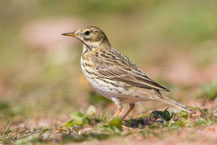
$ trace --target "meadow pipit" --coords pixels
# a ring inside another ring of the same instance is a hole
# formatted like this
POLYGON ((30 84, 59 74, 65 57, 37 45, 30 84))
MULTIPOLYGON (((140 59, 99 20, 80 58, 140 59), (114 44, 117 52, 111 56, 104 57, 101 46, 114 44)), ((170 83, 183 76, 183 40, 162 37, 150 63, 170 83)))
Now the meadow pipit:
POLYGON ((95 88, 97 92, 111 100, 117 105, 118 111, 113 115, 115 116, 119 115, 123 108, 122 103, 129 103, 130 108, 122 118, 123 119, 133 110, 135 106, 134 102, 145 101, 157 101, 164 102, 191 113, 195 112, 193 110, 169 98, 162 95, 159 91, 170 91, 162 86, 158 84, 151 79, 133 63, 130 59, 120 52, 112 47, 103 31, 97 27, 93 26, 87 26, 74 31, 75 32, 63 33, 62 35, 75 37, 80 40, 83 44, 83 50, 81 58, 81 67, 84 74, 94 89, 95 88))

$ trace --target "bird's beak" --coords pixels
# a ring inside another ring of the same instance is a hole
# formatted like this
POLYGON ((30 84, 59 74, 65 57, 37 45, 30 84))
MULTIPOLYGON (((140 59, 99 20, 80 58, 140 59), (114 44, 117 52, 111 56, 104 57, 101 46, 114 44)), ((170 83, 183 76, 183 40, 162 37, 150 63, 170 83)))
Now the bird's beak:
POLYGON ((70 36, 74 37, 78 36, 74 33, 76 32, 69 32, 67 33, 62 33, 62 35, 66 36, 70 36))

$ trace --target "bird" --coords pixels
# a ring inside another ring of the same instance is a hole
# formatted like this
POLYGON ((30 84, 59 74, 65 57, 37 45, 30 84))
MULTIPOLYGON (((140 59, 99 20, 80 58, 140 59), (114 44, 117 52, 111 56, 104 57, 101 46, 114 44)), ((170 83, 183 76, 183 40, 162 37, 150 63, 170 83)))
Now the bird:
POLYGON ((93 26, 87 25, 89 26, 82 27, 72 32, 62 33, 62 35, 74 37, 81 41, 83 45, 83 50, 81 56, 81 68, 86 78, 91 85, 98 93, 111 100, 116 104, 117 110, 113 117, 117 117, 121 113, 123 109, 123 103, 128 103, 130 107, 126 113, 122 117, 123 121, 128 115, 135 107, 135 102, 146 101, 152 101, 163 102, 185 111, 190 113, 194 113, 194 110, 172 99, 162 95, 161 91, 169 92, 168 89, 160 85, 154 81, 149 77, 140 69, 126 56, 116 49, 112 47, 106 35, 99 27, 93 26))

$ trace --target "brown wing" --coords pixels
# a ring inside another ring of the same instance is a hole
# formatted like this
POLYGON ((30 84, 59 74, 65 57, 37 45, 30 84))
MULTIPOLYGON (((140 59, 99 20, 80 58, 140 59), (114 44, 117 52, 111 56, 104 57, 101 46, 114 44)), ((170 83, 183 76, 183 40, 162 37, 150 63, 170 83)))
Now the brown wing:
POLYGON ((97 60, 95 64, 96 66, 96 70, 98 71, 99 77, 117 81, 123 82, 128 84, 132 86, 148 89, 160 90, 165 91, 169 91, 168 89, 158 84, 152 80, 143 72, 133 63, 124 55, 116 50, 113 49, 113 50, 102 54, 101 57, 97 58, 97 60))
POLYGON ((129 85, 138 87, 148 89, 161 90, 165 91, 169 91, 168 89, 158 84, 149 78, 145 75, 145 76, 142 74, 138 72, 131 70, 131 71, 120 68, 116 66, 112 67, 111 67, 104 69, 99 69, 98 72, 99 73, 101 78, 104 78, 117 81, 123 82, 129 84, 129 85))

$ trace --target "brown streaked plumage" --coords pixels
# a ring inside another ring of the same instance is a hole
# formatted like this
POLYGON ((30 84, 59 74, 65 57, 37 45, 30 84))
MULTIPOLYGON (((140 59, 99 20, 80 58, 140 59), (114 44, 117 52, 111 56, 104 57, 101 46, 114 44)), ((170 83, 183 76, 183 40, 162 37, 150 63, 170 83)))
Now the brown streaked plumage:
POLYGON ((81 58, 81 67, 83 72, 87 79, 94 88, 102 95, 110 99, 118 106, 118 110, 114 116, 116 116, 121 112, 123 108, 122 103, 130 103, 130 108, 127 112, 123 117, 123 119, 133 110, 135 102, 148 100, 155 101, 160 101, 169 104, 186 111, 191 113, 195 112, 193 110, 173 100, 162 95, 159 91, 169 91, 168 89, 158 84, 151 79, 133 63, 130 59, 120 52, 112 47, 109 42, 104 32, 100 29, 94 26, 87 26, 77 30, 73 32, 67 33, 63 33, 63 35, 76 37, 78 39, 83 42, 83 52, 81 58))

